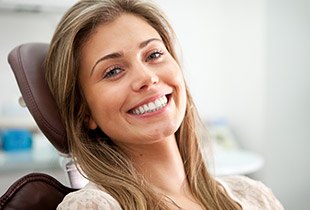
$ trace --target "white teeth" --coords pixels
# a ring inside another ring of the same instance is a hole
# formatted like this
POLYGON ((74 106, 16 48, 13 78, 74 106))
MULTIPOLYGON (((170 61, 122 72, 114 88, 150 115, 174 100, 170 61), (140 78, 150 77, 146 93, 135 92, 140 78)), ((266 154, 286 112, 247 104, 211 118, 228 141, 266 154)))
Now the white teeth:
POLYGON ((156 105, 152 102, 151 101, 148 105, 149 109, 153 111, 154 110, 156 109, 156 105))
POLYGON ((138 115, 142 114, 156 111, 161 109, 167 105, 168 100, 166 96, 162 96, 161 98, 157 99, 153 102, 150 102, 147 104, 142 105, 131 111, 132 114, 138 115))
POLYGON ((140 109, 139 110, 142 115, 144 112, 144 108, 142 106, 138 108, 140 109))
POLYGON ((148 106, 147 105, 143 105, 143 110, 144 108, 145 112, 148 112, 150 110, 148 106))
POLYGON ((168 100, 167 97, 162 97, 163 102, 164 100, 163 104, 167 104, 168 100))
POLYGON ((160 107, 162 105, 161 101, 157 99, 155 102, 156 107, 160 107))

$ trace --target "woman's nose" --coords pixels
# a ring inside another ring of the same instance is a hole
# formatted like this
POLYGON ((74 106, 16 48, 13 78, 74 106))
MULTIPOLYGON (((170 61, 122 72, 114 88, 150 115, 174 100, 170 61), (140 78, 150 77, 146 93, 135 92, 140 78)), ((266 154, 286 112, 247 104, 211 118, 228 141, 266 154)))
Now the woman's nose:
POLYGON ((142 65, 135 66, 134 73, 134 79, 132 83, 132 89, 135 91, 147 90, 148 89, 159 82, 159 78, 158 76, 153 70, 142 64, 142 65))

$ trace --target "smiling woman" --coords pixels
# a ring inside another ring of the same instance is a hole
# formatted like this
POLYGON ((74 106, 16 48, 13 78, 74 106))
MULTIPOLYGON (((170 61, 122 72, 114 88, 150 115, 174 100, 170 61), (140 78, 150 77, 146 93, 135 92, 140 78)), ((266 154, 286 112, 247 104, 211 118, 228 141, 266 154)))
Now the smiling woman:
POLYGON ((249 209, 283 209, 281 205, 264 185, 243 177, 232 177, 218 180, 209 174, 201 152, 198 130, 199 122, 195 107, 185 82, 175 50, 173 30, 160 10, 149 2, 137 0, 84 0, 77 3, 65 14, 58 26, 52 40, 46 62, 46 77, 59 109, 68 134, 70 152, 75 162, 90 181, 84 188, 65 197, 57 209, 130 209, 134 210, 157 209, 210 209, 214 210, 249 209), (254 196, 246 194, 249 187, 254 196))
POLYGON ((118 145, 121 143, 128 144, 149 144, 167 138, 173 138, 184 117, 186 100, 185 86, 181 70, 179 66, 175 60, 167 50, 160 36, 155 29, 142 19, 130 14, 123 14, 115 20, 111 22, 97 26, 94 32, 85 43, 81 51, 81 64, 79 73, 80 83, 85 99, 90 110, 89 123, 89 127, 94 130, 98 127, 118 145), (130 21, 130 25, 126 24, 130 21))

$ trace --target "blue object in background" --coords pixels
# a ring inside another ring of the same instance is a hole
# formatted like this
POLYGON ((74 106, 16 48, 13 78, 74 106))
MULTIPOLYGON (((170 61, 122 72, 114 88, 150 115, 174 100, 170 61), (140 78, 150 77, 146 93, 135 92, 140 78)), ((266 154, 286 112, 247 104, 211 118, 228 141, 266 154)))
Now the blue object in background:
POLYGON ((26 130, 11 129, 2 132, 2 149, 5 151, 19 151, 30 150, 32 147, 32 134, 30 131, 26 130))
POLYGON ((2 137, 3 135, 2 134, 3 132, 0 128, 0 152, 2 149, 2 137))

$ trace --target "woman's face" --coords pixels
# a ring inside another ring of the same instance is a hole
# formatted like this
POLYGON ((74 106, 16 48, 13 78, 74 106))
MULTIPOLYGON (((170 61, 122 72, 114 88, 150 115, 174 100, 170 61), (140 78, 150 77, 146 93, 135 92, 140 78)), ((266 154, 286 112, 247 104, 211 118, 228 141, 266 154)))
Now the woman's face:
POLYGON ((158 32, 142 19, 130 14, 123 14, 115 20, 107 24, 99 25, 82 48, 81 55, 81 67, 79 75, 80 83, 91 112, 88 124, 91 129, 95 129, 99 126, 116 144, 150 144, 173 136, 183 120, 186 106, 186 97, 184 80, 179 66, 167 50, 158 32))

